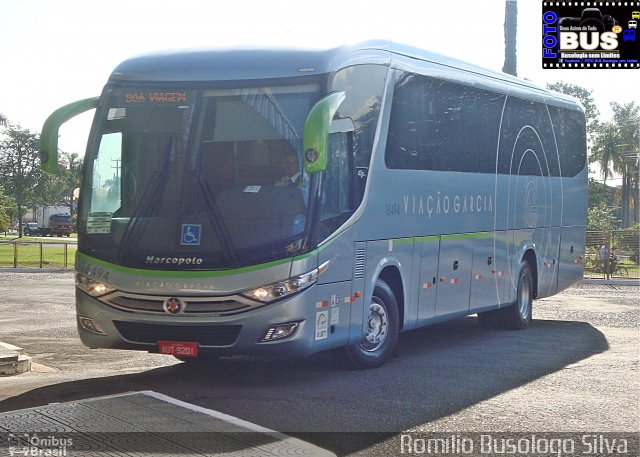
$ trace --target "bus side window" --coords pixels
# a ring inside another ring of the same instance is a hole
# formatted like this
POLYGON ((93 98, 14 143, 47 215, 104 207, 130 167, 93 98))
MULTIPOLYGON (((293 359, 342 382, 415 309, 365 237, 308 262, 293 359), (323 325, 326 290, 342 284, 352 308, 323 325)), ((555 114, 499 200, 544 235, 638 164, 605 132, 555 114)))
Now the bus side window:
POLYGON ((352 210, 351 187, 351 179, 353 167, 352 155, 350 154, 352 141, 352 132, 338 132, 329 134, 329 150, 327 167, 324 173, 324 182, 323 187, 320 220, 325 221, 335 218, 351 211, 352 210))

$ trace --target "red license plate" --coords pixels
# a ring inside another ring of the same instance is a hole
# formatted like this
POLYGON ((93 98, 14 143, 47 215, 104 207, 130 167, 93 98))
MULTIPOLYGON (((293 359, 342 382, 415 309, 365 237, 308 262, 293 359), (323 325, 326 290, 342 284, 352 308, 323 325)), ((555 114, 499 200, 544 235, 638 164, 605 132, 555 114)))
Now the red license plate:
POLYGON ((193 342, 162 341, 158 341, 158 349, 160 354, 164 354, 176 356, 181 357, 198 357, 198 344, 193 342))

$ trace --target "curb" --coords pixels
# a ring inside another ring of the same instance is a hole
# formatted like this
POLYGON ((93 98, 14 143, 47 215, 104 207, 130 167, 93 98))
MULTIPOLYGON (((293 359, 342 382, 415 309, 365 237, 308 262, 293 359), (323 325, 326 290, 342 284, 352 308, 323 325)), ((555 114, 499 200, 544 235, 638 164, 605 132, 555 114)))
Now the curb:
POLYGON ((72 272, 75 270, 72 268, 28 268, 0 268, 0 273, 55 273, 72 272))
POLYGON ((0 376, 8 376, 15 375, 31 371, 31 358, 21 353, 23 349, 7 343, 0 342, 0 376))
POLYGON ((579 284, 600 285, 606 285, 627 286, 631 286, 640 287, 640 279, 622 279, 616 280, 594 279, 584 279, 579 282, 579 284))

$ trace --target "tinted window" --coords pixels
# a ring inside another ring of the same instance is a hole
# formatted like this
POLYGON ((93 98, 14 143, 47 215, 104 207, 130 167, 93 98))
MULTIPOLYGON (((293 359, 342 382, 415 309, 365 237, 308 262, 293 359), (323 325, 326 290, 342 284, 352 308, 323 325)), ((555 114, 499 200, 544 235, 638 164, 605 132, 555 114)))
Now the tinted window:
POLYGON ((352 190, 351 195, 353 209, 358 206, 363 196, 380 111, 380 107, 388 69, 387 67, 378 65, 356 65, 342 69, 334 75, 331 86, 332 91, 345 91, 346 97, 335 116, 336 119, 347 118, 352 120, 355 128, 352 138, 352 166, 350 170, 352 190))
POLYGON ((550 120, 546 107, 544 103, 510 95, 505 106, 501 129, 499 156, 497 170, 499 174, 510 174, 544 176, 559 176, 559 167, 557 151, 550 120))
MULTIPOLYGON (((341 132, 329 134, 329 150, 327 167, 324 173, 324 177, 321 202, 321 208, 320 221, 326 221, 337 218, 352 211, 350 193, 350 171, 354 168, 350 162, 351 156, 350 138, 352 133, 341 132)), ((335 223, 339 224, 344 221, 335 223)))
POLYGON ((500 118, 504 101, 504 95, 465 85, 414 74, 403 74, 396 82, 391 113, 385 160, 388 168, 495 173, 495 160, 500 122, 500 118))
POLYGON ((577 175, 586 165, 586 135, 585 118, 582 112, 574 110, 569 110, 558 107, 549 105, 549 110, 553 124, 559 151, 560 160, 560 164, 563 176, 572 177, 577 175))

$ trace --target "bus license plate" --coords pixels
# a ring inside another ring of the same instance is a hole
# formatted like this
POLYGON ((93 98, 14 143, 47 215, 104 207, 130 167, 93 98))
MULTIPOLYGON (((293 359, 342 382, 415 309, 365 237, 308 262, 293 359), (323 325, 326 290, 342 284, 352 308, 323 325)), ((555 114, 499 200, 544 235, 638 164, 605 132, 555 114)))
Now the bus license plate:
POLYGON ((158 345, 159 353, 162 354, 171 355, 181 357, 197 357, 198 353, 198 344, 193 342, 162 341, 158 341, 158 345))

